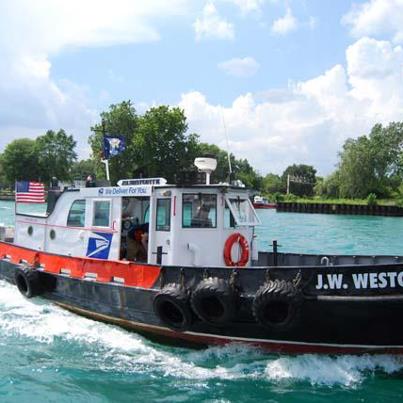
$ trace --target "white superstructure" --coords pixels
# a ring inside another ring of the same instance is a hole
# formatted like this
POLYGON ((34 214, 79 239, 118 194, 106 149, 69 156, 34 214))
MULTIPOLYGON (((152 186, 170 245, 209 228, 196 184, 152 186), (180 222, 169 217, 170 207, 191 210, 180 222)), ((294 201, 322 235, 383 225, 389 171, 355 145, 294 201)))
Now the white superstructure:
MULTIPOLYGON (((15 244, 29 248, 64 255, 112 260, 126 259, 128 245, 126 240, 137 228, 148 235, 148 241, 143 241, 147 255, 141 260, 147 263, 160 263, 168 265, 225 266, 223 250, 229 237, 236 232, 247 241, 250 251, 247 265, 250 265, 253 254, 256 250, 254 243, 254 228, 259 222, 245 189, 232 187, 228 185, 200 185, 184 187, 169 185, 161 177, 150 179, 132 179, 120 181, 121 186, 113 187, 94 187, 66 190, 60 194, 53 211, 48 216, 36 216, 16 213, 15 244)), ((234 262, 238 261, 239 245, 236 244, 230 251, 234 262)))

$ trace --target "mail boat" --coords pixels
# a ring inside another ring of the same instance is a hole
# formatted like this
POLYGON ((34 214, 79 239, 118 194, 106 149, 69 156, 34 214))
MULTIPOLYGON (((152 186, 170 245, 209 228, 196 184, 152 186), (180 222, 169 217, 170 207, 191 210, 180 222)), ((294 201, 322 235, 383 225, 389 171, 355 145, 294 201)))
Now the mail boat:
POLYGON ((278 253, 275 242, 273 251, 258 251, 255 229, 259 222, 246 189, 225 184, 168 184, 161 178, 120 181, 117 187, 93 187, 48 191, 48 213, 42 216, 16 213, 14 241, 0 242, 0 276, 18 287, 19 291, 27 298, 40 296, 78 314, 133 330, 160 341, 196 346, 236 342, 252 344, 273 352, 296 353, 403 353, 403 258, 399 256, 345 256, 278 253))

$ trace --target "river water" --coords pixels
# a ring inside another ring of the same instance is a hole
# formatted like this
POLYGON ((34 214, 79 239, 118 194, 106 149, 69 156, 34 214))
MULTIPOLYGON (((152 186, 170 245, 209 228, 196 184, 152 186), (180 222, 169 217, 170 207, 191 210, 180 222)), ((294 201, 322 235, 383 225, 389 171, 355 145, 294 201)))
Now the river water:
MULTIPOLYGON (((179 402, 397 402, 403 402, 403 359, 389 355, 366 356, 327 356, 311 355, 291 356, 271 355, 254 348, 238 345, 197 350, 168 347, 150 341, 134 333, 77 316, 40 299, 25 300, 14 287, 0 280, 0 402, 136 402, 140 401, 179 402)), ((273 238, 278 240, 282 251, 365 254, 403 254, 403 218, 315 215, 258 211, 263 224, 258 231, 261 249, 269 249, 273 238)), ((0 222, 14 224, 14 204, 9 202, 0 202, 0 222)))

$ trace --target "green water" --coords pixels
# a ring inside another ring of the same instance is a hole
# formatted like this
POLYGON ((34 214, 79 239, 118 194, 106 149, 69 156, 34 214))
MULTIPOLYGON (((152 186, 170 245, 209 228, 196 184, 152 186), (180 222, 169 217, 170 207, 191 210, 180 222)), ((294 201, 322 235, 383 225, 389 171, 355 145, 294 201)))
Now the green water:
MULTIPOLYGON (((25 300, 12 285, 0 281, 0 402, 148 402, 333 402, 403 402, 403 359, 391 356, 322 356, 314 355, 292 356, 268 355, 258 350, 240 345, 196 350, 168 347, 153 343, 133 333, 71 314, 41 299, 25 300)), ((261 247, 268 249, 272 239, 278 239, 283 251, 338 253, 403 254, 403 218, 390 218, 313 215, 278 213, 271 211, 258 211, 264 225, 258 230, 261 247)), ((12 224, 14 208, 12 203, 0 202, 0 222, 12 224)))

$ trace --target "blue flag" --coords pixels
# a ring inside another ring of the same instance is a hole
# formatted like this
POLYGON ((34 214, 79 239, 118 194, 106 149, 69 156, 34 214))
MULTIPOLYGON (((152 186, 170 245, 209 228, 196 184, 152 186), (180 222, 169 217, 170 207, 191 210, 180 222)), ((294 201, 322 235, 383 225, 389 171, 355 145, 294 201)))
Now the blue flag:
POLYGON ((104 136, 103 145, 103 151, 104 159, 108 159, 112 157, 116 156, 125 151, 126 147, 126 141, 125 137, 121 136, 104 136))

